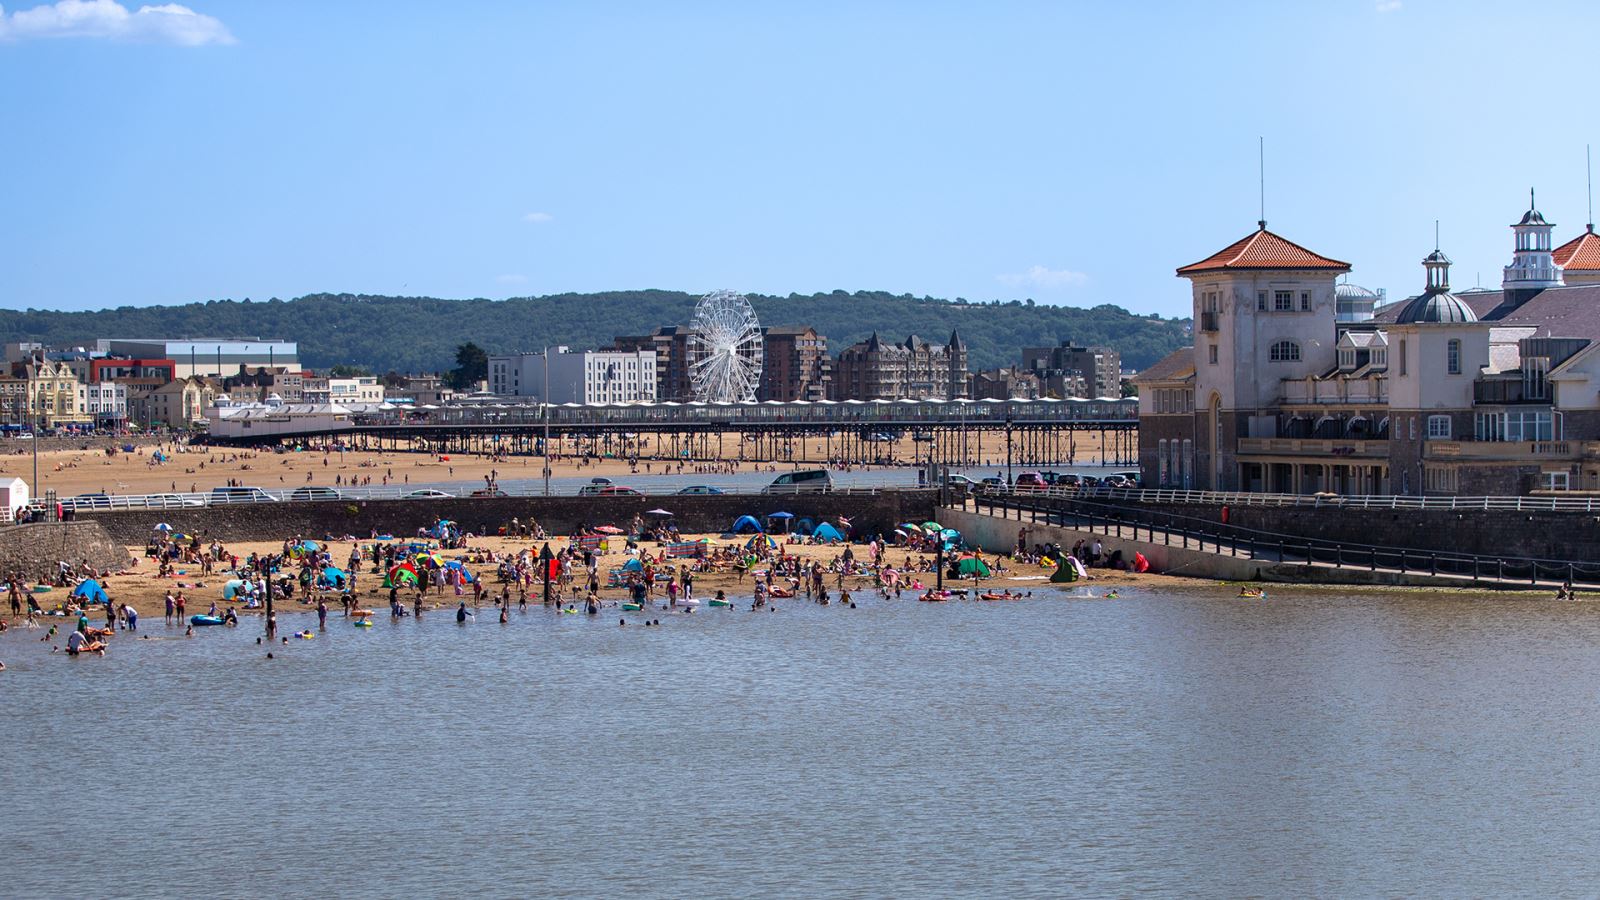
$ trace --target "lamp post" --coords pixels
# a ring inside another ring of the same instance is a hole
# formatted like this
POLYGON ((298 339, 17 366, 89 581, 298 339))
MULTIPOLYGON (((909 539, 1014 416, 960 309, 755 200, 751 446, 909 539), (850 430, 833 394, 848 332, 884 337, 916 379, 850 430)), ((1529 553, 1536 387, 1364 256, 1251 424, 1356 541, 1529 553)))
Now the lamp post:
POLYGON ((1006 439, 1006 476, 1008 489, 1013 485, 1012 468, 1013 428, 1014 422, 1012 414, 1009 411, 1005 419, 1006 439))
POLYGON ((550 425, 549 421, 550 411, 549 396, 548 345, 544 347, 543 359, 544 377, 541 392, 543 419, 543 467, 544 495, 548 497, 550 492, 551 465, 550 460, 551 449, 550 440, 550 425))

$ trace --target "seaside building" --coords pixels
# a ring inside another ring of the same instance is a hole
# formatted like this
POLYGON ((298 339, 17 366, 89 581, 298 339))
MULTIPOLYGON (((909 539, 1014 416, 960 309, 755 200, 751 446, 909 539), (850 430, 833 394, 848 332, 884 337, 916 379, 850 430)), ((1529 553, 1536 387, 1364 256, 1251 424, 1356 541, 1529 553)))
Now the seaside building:
POLYGON ((135 387, 129 389, 128 404, 128 421, 141 427, 164 426, 176 429, 188 429, 206 421, 205 410, 212 406, 218 393, 218 383, 199 376, 188 376, 157 386, 147 388, 135 387))
POLYGON ((833 363, 827 351, 827 339, 808 326, 776 326, 761 328, 763 343, 763 368, 756 396, 759 401, 791 402, 800 400, 815 402, 827 399, 833 375, 833 363))
POLYGON ((547 361, 544 353, 493 355, 488 358, 488 392, 497 396, 525 396, 551 403, 608 404, 656 402, 657 397, 657 354, 651 349, 628 351, 606 349, 575 353, 562 346, 552 349, 547 361))
POLYGON ((1513 251, 1499 290, 1451 291, 1449 258, 1437 248, 1423 259, 1422 293, 1378 309, 1370 320, 1348 320, 1347 285, 1334 283, 1350 266, 1282 239, 1264 227, 1207 259, 1177 270, 1191 282, 1197 341, 1139 374, 1141 471, 1147 485, 1222 490, 1355 494, 1519 494, 1537 490, 1600 489, 1600 239, 1590 228, 1573 240, 1553 248, 1553 226, 1532 205, 1513 228, 1513 251))
POLYGON ((246 396, 263 401, 269 396, 276 395, 284 402, 291 403, 301 402, 304 398, 306 372, 281 366, 273 368, 240 365, 237 373, 223 380, 221 389, 236 401, 246 396))
POLYGON ((1040 378, 1035 372, 1014 368, 1002 368, 980 371, 972 375, 971 399, 984 399, 1003 400, 1015 398, 1036 399, 1040 397, 1040 378))
POLYGON ((968 397, 968 351, 958 332, 953 331, 946 345, 935 345, 912 334, 904 343, 884 342, 875 332, 866 340, 853 345, 842 352, 835 364, 831 400, 959 399, 968 397))
POLYGON ((1037 375, 1043 395, 1064 399, 1072 397, 1120 397, 1121 366, 1119 353, 1113 348, 1103 346, 1079 347, 1068 341, 1062 341, 1059 346, 1026 348, 1022 349, 1022 368, 1037 375))
MULTIPOLYGON (((333 403, 338 404, 358 403, 363 404, 376 404, 385 400, 385 387, 376 376, 358 376, 342 377, 318 376, 313 373, 302 373, 300 395, 298 399, 306 403, 319 404, 333 403)), ((268 395, 276 392, 282 402, 296 402, 291 397, 280 392, 268 391, 268 395)))
POLYGON ((239 338, 145 339, 109 338, 97 341, 98 348, 104 355, 137 359, 166 359, 174 361, 174 378, 204 375, 223 377, 238 371, 240 366, 300 369, 297 343, 273 339, 239 338))

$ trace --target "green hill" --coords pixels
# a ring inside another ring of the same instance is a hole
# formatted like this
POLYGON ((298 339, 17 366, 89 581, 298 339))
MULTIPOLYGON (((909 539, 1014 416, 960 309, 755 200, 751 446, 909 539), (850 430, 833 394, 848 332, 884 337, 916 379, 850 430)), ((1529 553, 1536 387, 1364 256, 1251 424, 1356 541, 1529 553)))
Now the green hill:
MULTIPOLYGON (((318 369, 345 363, 383 371, 442 371, 453 367, 455 347, 470 340, 493 354, 563 344, 582 349, 607 344, 616 335, 645 334, 662 325, 689 323, 696 296, 680 292, 649 290, 518 298, 503 301, 318 294, 287 301, 213 301, 176 306, 128 307, 87 312, 0 310, 0 331, 6 341, 39 340, 51 345, 89 345, 100 337, 254 336, 299 341, 302 364, 318 369)), ((811 325, 827 338, 834 353, 876 331, 884 338, 899 341, 914 333, 941 343, 957 328, 967 342, 973 369, 1016 364, 1023 346, 1046 346, 1068 338, 1080 345, 1107 344, 1119 350, 1125 367, 1143 368, 1188 341, 1183 321, 1137 316, 1112 305, 1083 308, 1035 305, 1032 301, 982 304, 870 292, 749 297, 762 323, 772 325, 811 325)))

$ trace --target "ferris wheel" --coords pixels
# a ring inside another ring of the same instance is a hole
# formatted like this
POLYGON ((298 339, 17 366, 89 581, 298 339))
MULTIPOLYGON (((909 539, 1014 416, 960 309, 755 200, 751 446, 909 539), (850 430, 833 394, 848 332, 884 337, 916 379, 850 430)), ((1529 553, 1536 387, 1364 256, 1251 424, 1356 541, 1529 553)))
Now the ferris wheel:
POLYGON ((763 366, 763 340, 758 320, 746 297, 734 291, 722 290, 705 295, 697 302, 691 324, 688 352, 690 376, 695 397, 702 402, 745 402, 754 401, 763 366))

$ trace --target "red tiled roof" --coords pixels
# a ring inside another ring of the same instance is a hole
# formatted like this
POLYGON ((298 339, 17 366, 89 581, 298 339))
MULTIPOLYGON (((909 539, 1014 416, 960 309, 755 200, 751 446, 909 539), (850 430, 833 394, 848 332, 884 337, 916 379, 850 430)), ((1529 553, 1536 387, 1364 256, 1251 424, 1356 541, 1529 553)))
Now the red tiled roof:
POLYGON ((1596 234, 1591 228, 1553 251, 1554 262, 1563 269, 1582 270, 1600 270, 1600 234, 1596 234))
POLYGON ((1129 380, 1135 384, 1163 381, 1181 380, 1194 374, 1193 355, 1193 347, 1183 347, 1170 353, 1165 357, 1137 374, 1129 380))
POLYGON ((1262 228, 1206 259, 1177 269, 1177 275, 1182 276, 1215 271, 1265 269, 1301 269, 1345 272, 1350 270, 1351 264, 1322 256, 1262 228))

